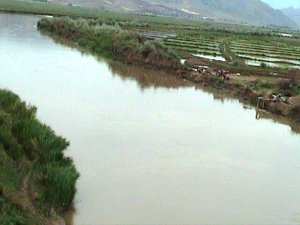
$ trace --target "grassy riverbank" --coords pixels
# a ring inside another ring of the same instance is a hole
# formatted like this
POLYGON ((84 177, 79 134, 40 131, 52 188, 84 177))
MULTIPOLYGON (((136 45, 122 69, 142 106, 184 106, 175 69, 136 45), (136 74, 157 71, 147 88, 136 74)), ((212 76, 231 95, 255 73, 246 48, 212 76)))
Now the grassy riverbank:
POLYGON ((65 139, 56 135, 53 130, 36 119, 36 108, 28 105, 17 96, 11 92, 6 90, 0 90, 0 224, 7 225, 42 225, 58 219, 58 215, 70 207, 76 192, 75 184, 79 175, 76 170, 71 159, 64 156, 64 150, 70 145, 65 139))
POLYGON ((131 32, 123 29, 117 24, 112 24, 108 25, 103 23, 102 20, 88 20, 80 19, 58 18, 43 18, 38 23, 38 27, 40 30, 52 33, 76 43, 80 46, 88 49, 95 54, 128 63, 150 67, 163 68, 177 70, 181 68, 180 59, 176 52, 166 46, 157 40, 148 40, 136 32, 131 32))

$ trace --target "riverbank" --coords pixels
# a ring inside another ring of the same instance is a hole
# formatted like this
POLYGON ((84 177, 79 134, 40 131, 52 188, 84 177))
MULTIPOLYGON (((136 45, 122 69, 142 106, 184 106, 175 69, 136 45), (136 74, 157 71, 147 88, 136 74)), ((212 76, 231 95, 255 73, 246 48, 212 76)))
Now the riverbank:
POLYGON ((183 69, 179 61, 179 57, 175 51, 165 46, 159 40, 148 40, 137 33, 129 32, 120 28, 118 24, 106 25, 108 24, 103 24, 101 20, 88 20, 80 19, 58 18, 43 18, 38 23, 38 29, 55 34, 74 42, 80 46, 88 49, 94 53, 112 59, 124 62, 147 67, 152 68, 154 67, 175 70, 183 69))
POLYGON ((226 71, 223 68, 212 66, 211 61, 189 56, 185 53, 179 55, 187 57, 185 66, 181 65, 179 61, 178 53, 174 50, 164 46, 159 40, 147 40, 137 33, 124 30, 116 23, 108 25, 101 20, 92 20, 60 18, 44 18, 38 22, 38 27, 41 31, 45 31, 59 36, 75 43, 79 46, 86 48, 95 54, 99 55, 123 62, 153 69, 162 69, 167 70, 183 79, 205 86, 210 86, 224 92, 233 94, 237 98, 242 99, 244 103, 258 106, 258 99, 265 99, 264 106, 260 109, 279 115, 284 116, 300 124, 300 114, 299 110, 300 106, 299 96, 300 92, 300 85, 298 81, 294 79, 289 79, 285 76, 280 76, 248 75, 226 71), (274 96, 282 96, 282 98, 276 100, 274 96), (221 68, 223 75, 218 74, 221 68))
POLYGON ((38 121, 36 117, 36 108, 25 103, 18 96, 7 90, 0 90, 0 224, 25 225, 49 225, 64 224, 59 215, 70 207, 71 207, 76 191, 75 185, 79 175, 74 166, 72 159, 64 156, 64 152, 70 143, 65 139, 56 135, 52 129, 38 121))
POLYGON ((212 87, 226 93, 233 95, 245 104, 248 104, 257 107, 258 110, 264 110, 277 115, 285 117, 299 124, 300 122, 300 102, 299 87, 299 83, 295 81, 287 79, 270 78, 266 77, 264 78, 256 76, 241 76, 240 74, 232 73, 228 73, 223 77, 218 75, 218 71, 214 68, 208 68, 206 67, 203 72, 193 71, 195 70, 185 71, 179 71, 178 74, 184 79, 206 86, 212 87))

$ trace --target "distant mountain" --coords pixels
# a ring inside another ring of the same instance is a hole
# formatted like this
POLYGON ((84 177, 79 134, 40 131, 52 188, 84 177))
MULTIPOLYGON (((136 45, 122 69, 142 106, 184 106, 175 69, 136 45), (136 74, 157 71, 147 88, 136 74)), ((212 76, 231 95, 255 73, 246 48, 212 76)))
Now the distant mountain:
POLYGON ((272 8, 268 5, 259 0, 150 0, 151 2, 170 6, 176 8, 187 10, 191 12, 198 13, 203 16, 220 20, 228 20, 244 22, 252 24, 262 24, 267 25, 271 24, 275 25, 295 27, 295 23, 288 18, 279 11, 272 8))
POLYGON ((284 14, 294 21, 300 26, 300 8, 296 8, 290 7, 291 8, 286 8, 281 10, 284 14))
POLYGON ((74 5, 79 5, 91 7, 95 7, 105 9, 123 11, 128 11, 140 13, 148 13, 162 15, 175 16, 187 18, 198 18, 213 19, 219 21, 223 21, 237 23, 244 23, 258 25, 274 25, 294 28, 298 27, 296 23, 286 16, 281 11, 273 9, 273 8, 259 0, 47 0, 50 2, 57 2, 65 4, 70 3, 74 5))

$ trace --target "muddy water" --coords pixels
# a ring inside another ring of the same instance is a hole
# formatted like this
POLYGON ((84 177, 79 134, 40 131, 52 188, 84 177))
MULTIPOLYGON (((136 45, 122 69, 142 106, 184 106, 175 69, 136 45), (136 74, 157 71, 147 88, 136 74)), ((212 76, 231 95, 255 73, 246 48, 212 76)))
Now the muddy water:
POLYGON ((0 88, 9 88, 39 108, 38 117, 72 142, 67 154, 73 158, 81 175, 78 184, 78 192, 75 202, 75 211, 69 218, 69 223, 75 225, 128 224, 299 224, 300 219, 300 136, 292 131, 289 126, 267 119, 256 120, 256 110, 244 108, 238 101, 225 99, 219 95, 196 89, 170 75, 121 65, 116 63, 109 63, 52 41, 49 37, 40 35, 36 28, 37 16, 31 16, 0 14, 0 88))

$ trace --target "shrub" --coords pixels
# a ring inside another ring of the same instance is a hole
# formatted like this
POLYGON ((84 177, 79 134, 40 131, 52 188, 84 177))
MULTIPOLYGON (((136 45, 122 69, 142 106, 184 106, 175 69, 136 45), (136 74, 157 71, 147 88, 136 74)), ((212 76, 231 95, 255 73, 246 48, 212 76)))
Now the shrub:
POLYGON ((267 68, 268 67, 266 63, 264 62, 263 61, 260 65, 260 67, 265 68, 267 68))
POLYGON ((291 96, 300 94, 300 84, 298 82, 291 80, 282 80, 277 83, 277 92, 287 96, 291 96))
POLYGON ((141 46, 141 50, 140 50, 142 55, 145 57, 149 57, 148 56, 150 53, 155 51, 155 47, 150 41, 146 41, 144 44, 144 45, 141 46))

